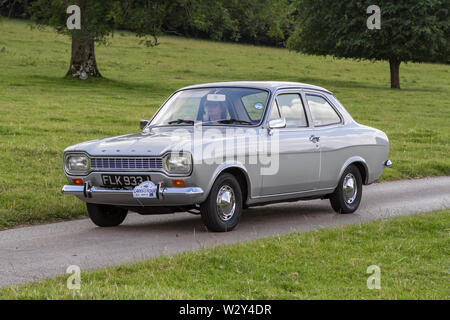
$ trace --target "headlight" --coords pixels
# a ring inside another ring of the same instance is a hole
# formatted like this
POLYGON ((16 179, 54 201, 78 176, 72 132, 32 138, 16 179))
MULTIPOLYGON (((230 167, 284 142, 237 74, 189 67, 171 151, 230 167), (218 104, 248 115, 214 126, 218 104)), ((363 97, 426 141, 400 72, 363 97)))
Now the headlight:
POLYGON ((90 168, 90 163, 89 159, 86 155, 82 154, 69 154, 65 156, 65 168, 68 173, 80 174, 84 174, 88 172, 90 168))
POLYGON ((192 168, 192 157, 190 153, 179 152, 181 153, 170 153, 163 157, 163 166, 166 171, 171 174, 187 174, 191 172, 192 168))

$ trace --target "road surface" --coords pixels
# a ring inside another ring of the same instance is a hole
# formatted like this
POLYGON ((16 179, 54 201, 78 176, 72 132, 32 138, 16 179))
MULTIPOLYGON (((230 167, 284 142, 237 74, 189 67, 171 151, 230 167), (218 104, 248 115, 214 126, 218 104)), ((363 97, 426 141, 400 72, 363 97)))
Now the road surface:
POLYGON ((332 211, 328 200, 303 201, 251 208, 244 211, 244 216, 235 230, 228 233, 208 233, 200 220, 200 216, 184 213, 154 216, 142 216, 134 213, 129 214, 122 226, 111 228, 98 228, 87 219, 47 224, 0 231, 0 287, 49 277, 64 273, 69 265, 77 265, 84 270, 136 261, 147 258, 203 248, 218 244, 239 242, 297 231, 302 232, 323 227, 343 225, 436 210, 450 207, 450 177, 442 177, 379 183, 364 187, 363 197, 360 208, 356 213, 348 215, 339 215, 332 211))

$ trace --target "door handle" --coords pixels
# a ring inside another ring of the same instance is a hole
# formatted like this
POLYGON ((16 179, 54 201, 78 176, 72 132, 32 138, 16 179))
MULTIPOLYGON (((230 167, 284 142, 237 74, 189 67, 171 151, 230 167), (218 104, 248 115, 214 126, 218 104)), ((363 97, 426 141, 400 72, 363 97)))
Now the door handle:
POLYGON ((313 135, 311 135, 309 139, 310 141, 314 143, 318 143, 320 141, 320 137, 313 135))

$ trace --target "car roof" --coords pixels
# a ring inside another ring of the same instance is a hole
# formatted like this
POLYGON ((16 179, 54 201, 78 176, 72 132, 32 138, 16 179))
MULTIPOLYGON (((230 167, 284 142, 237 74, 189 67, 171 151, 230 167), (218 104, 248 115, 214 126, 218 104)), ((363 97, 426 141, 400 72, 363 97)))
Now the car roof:
POLYGON ((229 82, 223 82, 207 83, 189 86, 185 87, 179 90, 194 89, 206 88, 217 87, 233 87, 246 88, 265 89, 274 92, 280 89, 284 89, 297 88, 315 90, 322 91, 331 94, 333 93, 324 88, 317 86, 304 83, 293 82, 273 81, 231 81, 229 82))

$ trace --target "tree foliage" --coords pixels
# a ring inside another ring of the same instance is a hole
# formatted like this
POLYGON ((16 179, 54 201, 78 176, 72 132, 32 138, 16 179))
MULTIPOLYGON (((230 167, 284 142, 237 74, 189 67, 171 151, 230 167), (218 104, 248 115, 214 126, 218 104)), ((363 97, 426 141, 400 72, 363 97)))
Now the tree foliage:
POLYGON ((183 35, 221 40, 270 45, 284 46, 284 42, 288 37, 294 21, 294 9, 289 0, 174 0, 162 27, 167 32, 183 35))
POLYGON ((30 6, 29 11, 33 20, 39 25, 47 25, 52 27, 59 33, 71 36, 73 38, 78 39, 89 38, 99 42, 105 41, 106 37, 112 33, 115 27, 115 23, 112 13, 114 7, 120 1, 114 0, 74 0, 70 1, 66 0, 36 0, 30 6), (81 10, 81 29, 69 30, 66 25, 68 14, 65 12, 69 5, 78 5, 81 10))
POLYGON ((134 32, 138 37, 142 38, 141 42, 147 46, 153 46, 158 44, 158 40, 157 37, 161 32, 165 17, 171 12, 171 1, 159 0, 126 0, 117 2, 114 6, 113 13, 112 13, 119 28, 134 32))
POLYGON ((450 4, 449 0, 378 0, 377 4, 381 9, 381 29, 369 30, 365 24, 369 16, 366 12, 367 7, 374 1, 349 0, 345 1, 323 0, 299 0, 297 3, 299 15, 299 23, 288 41, 288 47, 308 54, 331 55, 337 57, 376 60, 388 60, 391 65, 391 87, 399 87, 399 83, 392 82, 392 76, 398 75, 398 67, 401 62, 444 62, 449 60, 450 21, 449 16, 450 4))
POLYGON ((1 19, 1 15, 5 16, 9 18, 28 18, 27 9, 29 7, 30 3, 34 1, 35 0, 0 0, 0 17, 1 19))
POLYGON ((291 4, 292 0, 146 0, 98 1, 80 0, 0 0, 0 14, 5 16, 29 18, 30 16, 38 23, 53 26, 62 33, 74 34, 64 29, 66 16, 65 8, 73 3, 89 8, 97 1, 96 8, 87 15, 82 11, 84 23, 94 17, 93 22, 98 25, 99 31, 96 35, 97 39, 102 40, 109 34, 111 25, 117 28, 133 31, 142 38, 142 42, 148 45, 153 45, 157 43, 156 35, 162 32, 178 35, 248 43, 278 46, 284 46, 293 28, 296 15, 295 7, 291 4))

